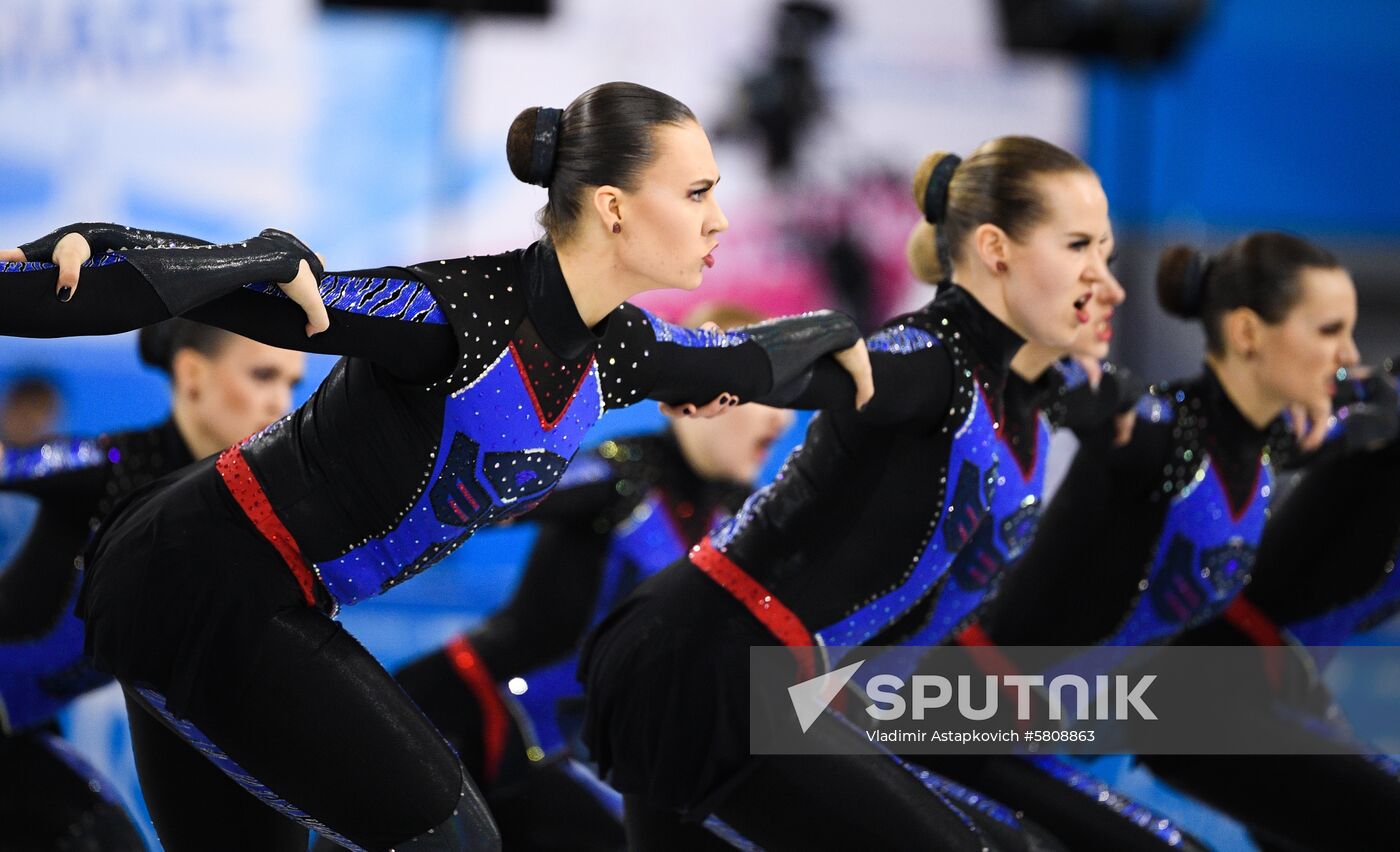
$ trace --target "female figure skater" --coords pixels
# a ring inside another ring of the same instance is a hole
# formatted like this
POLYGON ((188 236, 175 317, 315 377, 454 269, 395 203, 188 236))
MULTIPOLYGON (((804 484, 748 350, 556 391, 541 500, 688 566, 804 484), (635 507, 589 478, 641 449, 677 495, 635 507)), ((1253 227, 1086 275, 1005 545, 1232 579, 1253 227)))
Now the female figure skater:
POLYGON ((128 494, 198 458, 209 456, 274 421, 289 409, 292 389, 303 375, 304 355, 276 348, 211 327, 178 319, 141 330, 141 360, 168 373, 171 383, 171 415, 166 422, 148 429, 106 434, 91 438, 53 440, 36 447, 0 447, 0 488, 35 496, 41 508, 22 549, 0 577, 0 820, 0 846, 74 850, 145 850, 139 830, 132 825, 110 783, 58 738, 53 718, 66 704, 111 679, 93 670, 82 658, 82 625, 73 612, 79 578, 74 563, 100 519, 128 494))
MULTIPOLYGON (((1042 507, 1046 466, 1052 430, 1063 426, 1084 437, 1113 422, 1116 443, 1125 443, 1132 427, 1140 386, 1129 373, 1108 362, 1113 313, 1126 297, 1123 288, 1111 277, 1086 307, 1091 319, 1080 327, 1068 349, 1027 342, 1011 361, 998 433, 997 487, 986 515, 969 542, 956 556, 941 587, 881 640, 908 646, 908 652, 885 653, 860 670, 859 679, 890 671, 905 677, 918 668, 920 649, 956 641, 980 645, 976 616, 994 596, 1003 578, 1013 571, 1035 532, 1042 507)), ((1071 793, 1070 806, 1096 808, 1102 816, 1095 826, 1114 848, 1202 849, 1175 821, 1089 778, 1071 793)), ((957 756, 922 754, 903 758, 977 792, 999 797, 1023 791, 1000 784, 995 792, 982 785, 991 766, 1012 758, 1000 756, 957 756)), ((910 267, 922 281, 937 281, 937 265, 931 265, 933 236, 923 224, 910 235, 910 267)), ((1043 828, 1048 821, 1037 812, 1034 817, 1043 828)), ((1043 755, 1037 759, 1053 764, 1059 759, 1043 755)))
MULTIPOLYGON (((1027 343, 1012 360, 1005 393, 1005 414, 999 432, 998 487, 986 519, 978 527, 971 543, 958 554, 948 572, 948 579, 918 619, 911 619, 913 633, 894 637, 914 651, 907 657, 894 652, 879 659, 880 668, 866 667, 861 674, 891 671, 906 677, 912 668, 919 673, 918 648, 955 642, 973 646, 987 644, 976 618, 995 596, 1000 584, 1020 567, 1020 557, 1035 535, 1043 504, 1043 484, 1051 430, 1063 426, 1072 429, 1083 441, 1111 431, 1116 444, 1127 443, 1134 420, 1139 384, 1126 372, 1103 360, 1108 356, 1114 310, 1126 296, 1117 283, 1098 289, 1088 307, 1092 319, 1080 329, 1068 350, 1027 343), (1099 365, 1102 372, 1095 382, 1083 365, 1099 365)), ((1054 755, 1038 755, 1027 765, 1022 758, 1004 755, 908 755, 910 760, 1024 811, 1074 849, 1203 849, 1175 820, 1135 801, 1054 755), (1075 780, 1074 785, 1061 784, 1056 778, 1075 780)), ((910 265, 927 280, 911 239, 910 265)))
MULTIPOLYGON (((1378 448, 1314 461, 1273 513, 1260 540, 1253 581, 1217 620, 1180 636, 1182 644, 1283 646, 1264 657, 1263 673, 1272 683, 1252 694, 1288 693, 1274 705, 1241 707, 1253 724, 1281 725, 1290 741, 1319 736, 1354 750, 1352 754, 1237 755, 1192 757, 1159 755, 1145 758, 1155 775, 1232 816, 1249 828, 1255 843, 1268 852, 1369 847, 1400 836, 1400 766, 1356 741, 1320 676, 1335 648, 1400 611, 1400 587, 1394 567, 1400 545, 1400 439, 1378 448), (1353 815, 1338 821, 1337 813, 1353 815)), ((1395 406, 1393 390, 1376 398, 1375 404, 1395 406)))
POLYGON ((651 89, 619 82, 586 91, 567 110, 527 109, 512 124, 507 153, 515 175, 550 188, 542 220, 549 238, 519 252, 320 277, 317 259, 295 239, 276 231, 230 246, 195 246, 165 235, 83 228, 95 248, 115 249, 93 260, 77 296, 71 261, 83 259, 81 239, 56 235, 21 249, 24 257, 60 256, 60 274, 43 264, 13 263, 0 289, 0 331, 15 334, 93 333, 143 325, 175 311, 272 342, 347 355, 306 404, 287 418, 118 511, 92 545, 78 611, 87 621, 87 650, 99 669, 114 674, 126 689, 143 788, 163 842, 168 849, 304 849, 308 827, 351 849, 497 849, 498 834, 454 753, 382 668, 329 616, 335 609, 387 590, 441 559, 481 525, 524 512, 554 487, 588 429, 604 411, 649 397, 675 403, 758 401, 848 406, 870 397, 868 362, 850 319, 828 313, 783 319, 727 334, 673 327, 622 301, 647 288, 697 286, 727 223, 711 192, 719 178, 705 134, 684 104, 651 89), (838 349, 859 378, 833 384, 813 362, 838 349), (294 302, 252 281, 286 281, 294 302))
POLYGON ((982 848, 986 843, 954 809, 936 807, 919 778, 885 755, 849 756, 866 737, 834 714, 824 714, 807 732, 833 746, 822 756, 751 757, 749 753, 748 648, 755 645, 854 645, 874 641, 927 600, 974 531, 994 493, 995 435, 1009 363, 1026 338, 1065 348, 1090 317, 1085 308, 1098 287, 1107 286, 1108 205, 1096 176, 1077 157, 1038 139, 1005 136, 982 145, 966 162, 941 153, 927 158, 915 176, 915 198, 937 232, 952 282, 926 308, 891 321, 868 341, 879 392, 867 409, 819 414, 775 482, 765 486, 689 555, 643 583, 591 636, 579 668, 589 694, 583 735, 592 755, 625 798, 629 845, 639 849, 707 848, 704 832, 679 820, 713 814, 764 849, 892 848, 942 843, 948 848, 982 848))
MULTIPOLYGON (((491 807, 507 849, 619 850, 626 845, 613 797, 599 798, 600 783, 572 749, 584 693, 575 676, 578 646, 586 633, 642 580, 684 555, 717 521, 737 510, 752 488, 773 443, 793 422, 790 412, 750 402, 714 419, 677 419, 661 432, 606 442, 576 460, 549 498, 529 516, 542 525, 512 599, 482 624, 396 673, 397 680, 458 752, 491 807)), ((762 317, 742 308, 719 305, 700 309, 685 318, 687 326, 714 322, 723 329, 760 321, 762 317)))
MULTIPOLYGON (((906 677, 918 667, 921 648, 954 641, 981 644, 976 619, 1034 537, 1042 505, 1045 470, 1052 428, 1063 426, 1086 438, 1112 423, 1116 442, 1127 441, 1140 388, 1128 373, 1106 361, 1112 336, 1112 316, 1126 296, 1118 282, 1110 277, 1086 307, 1091 319, 1080 327, 1068 349, 1027 342, 1011 361, 997 436, 997 486, 987 513, 968 544, 955 557, 940 588, 881 640, 908 646, 908 652, 885 653, 860 670, 858 678, 891 672, 906 677), (1098 375, 1090 376, 1084 365, 1092 366, 1098 375)), ((1089 848, 1086 843, 1114 849, 1196 849, 1203 848, 1171 819, 1082 774, 1080 784, 1070 789, 1004 755, 958 756, 922 754, 905 757, 954 781, 1022 809, 1053 834, 1064 828, 1063 810, 1092 810, 1095 838, 1087 840, 1074 832, 1071 849, 1089 848), (1008 772, 1014 778, 1028 773, 1057 797, 1055 809, 1027 808, 1024 787, 1002 782, 1008 772)), ((910 268, 924 281, 937 281, 932 235, 924 224, 910 236, 910 268)), ((1075 769, 1054 756, 1038 756, 1035 760, 1068 773, 1075 769)))
MULTIPOLYGON (((961 638, 968 644, 1034 645, 1143 644, 1164 642, 1223 611, 1248 581, 1273 488, 1273 446, 1292 441, 1276 418, 1290 403, 1303 403, 1312 412, 1329 405, 1336 371, 1357 359, 1351 332, 1355 319, 1355 288, 1332 256, 1296 237, 1264 231, 1241 238, 1209 262, 1184 246, 1166 251, 1158 270, 1158 298, 1171 313, 1203 320, 1208 348, 1205 371, 1195 379, 1156 388, 1139 403, 1137 422, 1127 445, 1114 448, 1106 429, 1087 437, 1017 569, 978 619, 979 631, 961 638)), ((1097 804, 1105 785, 1064 760, 1037 757, 989 759, 937 767, 1025 811, 1075 848, 1157 848, 1183 841, 1146 818, 1150 832, 1137 832, 1097 804)))
MULTIPOLYGON (((1224 639, 1226 625, 1251 642, 1273 645, 1285 640, 1309 648, 1339 647, 1400 611, 1400 584, 1393 569, 1400 541, 1400 439, 1393 437, 1379 445, 1319 459, 1309 464, 1299 481, 1272 514, 1261 539, 1256 560, 1256 577, 1211 627, 1223 631, 1210 636, 1224 639)), ((1355 394, 1371 406, 1388 408, 1392 420, 1396 403, 1395 377, 1389 370, 1365 380, 1355 394)), ((1203 644, 1206 630, 1185 637, 1203 644)), ((1328 660, 1318 655, 1317 662, 1322 667, 1328 660)), ((1342 427, 1352 431, 1354 418, 1342 427)))
MULTIPOLYGON (((1117 280, 1109 275, 1085 307, 1089 320, 1078 328, 1069 347, 1054 347, 1029 340, 1012 358, 1003 396, 1003 411, 996 432, 998 447, 997 488, 986 517, 949 567, 949 579, 920 612, 916 610, 890 638, 914 646, 936 645, 952 640, 974 624, 977 612, 994 596, 1006 573, 1012 570, 1035 533, 1043 503, 1043 491, 1051 435, 1054 428, 1069 428, 1081 435, 1114 423, 1119 442, 1125 442, 1132 426, 1139 386, 1129 373, 1106 361, 1113 333, 1112 317, 1127 295, 1117 280)), ((933 251, 934 233, 925 222, 911 233, 908 261, 917 278, 935 284, 940 273, 933 251)), ((1103 251, 1114 252, 1111 239, 1103 251)))
POLYGON ((1241 238, 1208 262, 1183 245, 1164 253, 1158 271, 1158 297, 1169 313, 1202 319, 1207 339, 1206 369, 1196 378, 1155 388, 1138 406, 1138 421, 1128 444, 1102 452, 1079 452, 1062 489, 1048 508, 1021 567, 981 621, 990 638, 1003 645, 1142 644, 1162 642, 1220 613, 1247 583, 1273 489, 1272 434, 1284 438, 1278 416, 1290 403, 1329 408, 1337 371, 1358 358, 1351 335, 1357 312, 1352 280, 1331 255, 1294 236, 1261 231, 1241 238))

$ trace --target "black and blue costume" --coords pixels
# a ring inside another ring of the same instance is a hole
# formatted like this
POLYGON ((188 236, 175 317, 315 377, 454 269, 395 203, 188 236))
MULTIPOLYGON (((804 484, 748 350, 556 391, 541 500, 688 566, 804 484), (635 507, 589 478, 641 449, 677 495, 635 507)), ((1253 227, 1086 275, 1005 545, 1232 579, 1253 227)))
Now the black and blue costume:
POLYGON ((910 612, 893 637, 901 644, 932 646, 955 640, 975 624, 977 614, 994 599, 1006 577, 1017 569, 1021 556, 1034 538, 1044 506, 1044 488, 1052 431, 1067 427, 1080 436, 1098 429, 1135 401, 1132 375, 1105 361, 1099 386, 1092 385, 1084 368, 1070 359, 1057 362, 1031 382, 1013 371, 1007 378, 1002 416, 996 425, 997 445, 996 488, 987 513, 968 544, 958 553, 936 595, 930 596, 924 608, 910 612))
POLYGON ((5 447, 0 460, 0 489, 30 495, 40 503, 34 524, 17 555, 0 576, 0 780, 0 846, 43 848, 137 850, 145 847, 109 782, 57 736, 53 717, 71 701, 112 680, 92 668, 83 658, 83 625, 73 612, 80 578, 74 564, 100 520, 127 494, 194 461, 172 421, 150 429, 107 434, 89 438, 58 438, 33 447, 5 447))
POLYGON ((952 564, 987 514, 998 485, 996 448, 1008 363, 1024 341, 959 286, 947 286, 923 310, 895 319, 868 339, 878 392, 864 411, 823 411, 776 477, 684 559, 647 580, 593 632, 579 668, 588 692, 583 735, 591 755, 625 799, 629 842, 638 849, 709 848, 695 821, 713 814, 762 848, 894 848, 924 843, 955 849, 1040 848, 1053 843, 999 805, 886 754, 872 754, 866 737, 837 713, 827 711, 806 733, 831 744, 824 755, 750 757, 749 648, 754 645, 853 646, 885 642, 910 613, 925 612, 952 564))
MULTIPOLYGON (((1320 678, 1337 649, 1400 611, 1400 585, 1394 563, 1400 550, 1400 440, 1391 440, 1376 448, 1316 459, 1274 510, 1258 547, 1253 581, 1219 618, 1180 637, 1180 643, 1215 645, 1257 644, 1264 648, 1260 675, 1270 682, 1252 694, 1276 696, 1272 705, 1240 707, 1254 726, 1277 726, 1289 740, 1317 736, 1345 746, 1352 754, 1238 755, 1202 757, 1154 756, 1145 759, 1156 775, 1242 821, 1262 850, 1316 850, 1384 845, 1400 835, 1400 763, 1355 740, 1341 709, 1320 678)), ((1370 387, 1360 394, 1374 405, 1395 407, 1394 389, 1370 387)), ((1357 432, 1355 415, 1343 427, 1357 432)))
POLYGON ((1158 387, 1139 401, 1137 422, 1128 445, 1112 448, 1108 428, 1085 440, 1062 487, 1043 513, 1038 533, 1017 570, 979 620, 991 639, 1001 645, 1133 645, 1163 642, 1221 613, 1244 587, 1250 574, 1276 478, 1273 448, 1287 437, 1280 421, 1260 430, 1247 421, 1232 403, 1209 368, 1197 379, 1158 387))
MULTIPOLYGON (((1253 577, 1280 465, 1303 462, 1282 417, 1259 429, 1243 418, 1209 367, 1195 379, 1157 387, 1140 400, 1134 434, 1126 447, 1111 448, 1108 432, 1086 438, 1064 484, 1042 517, 1040 533, 1024 555, 1022 565, 979 619, 983 640, 1003 645, 1088 645, 1129 646, 1170 642, 1229 611, 1253 577)), ((1096 809, 1067 806, 1078 799, 1065 790, 1058 794, 1021 766, 1012 775, 990 780, 978 774, 968 778, 1025 807, 1067 841, 1088 845, 1106 838, 1096 809), (1007 792, 1018 784, 1026 788, 1023 797, 1007 792)), ((1156 830, 1135 835, 1145 848, 1153 848, 1155 839, 1170 846, 1195 841, 1156 830)), ((1347 443, 1333 434, 1326 454, 1345 455, 1347 443)), ((1151 757, 1152 765, 1180 762, 1177 758, 1151 757)), ((1009 761, 988 761, 983 764, 1003 771, 1009 761)), ((1111 842, 1118 849, 1130 844, 1123 839, 1111 842)), ((1046 770, 1044 757, 1031 762, 1046 770)))
MULTIPOLYGON (((410 267, 322 275, 313 254, 291 236, 271 230, 244 242, 219 246, 111 226, 77 226, 95 250, 71 303, 54 300, 55 270, 43 262, 8 264, 0 297, 0 333, 40 336, 114 332, 149 324, 176 313, 276 345, 345 355, 309 401, 285 419, 159 488, 140 493, 112 517, 91 546, 79 605, 93 662, 125 685, 143 789, 167 848, 304 848, 308 827, 350 848, 492 849, 499 842, 489 817, 453 752, 380 666, 327 614, 391 588, 439 560, 482 525, 525 512, 554 488, 590 426, 608 409, 648 399, 702 403, 726 391, 750 401, 851 406, 854 385, 826 355, 859 339, 851 320, 828 312, 782 319, 726 333, 679 329, 625 303, 592 329, 582 322, 548 243, 501 255, 437 261, 410 267), (313 266, 332 320, 330 330, 307 339, 302 311, 268 282, 291 280, 303 260, 313 266), (208 824, 237 825, 243 834, 211 839, 208 824)), ((61 232, 23 248, 27 257, 43 258, 61 232)))
MULTIPOLYGON (((999 589, 1025 568, 1022 557, 1036 536, 1043 507, 1046 458, 1052 428, 1071 428, 1090 452, 1102 451, 1109 439, 1113 416, 1137 403, 1137 384, 1128 373, 1107 364, 1099 388, 1092 389, 1081 366, 1065 360, 1030 382, 1013 373, 1007 381, 1004 418, 999 431, 1000 449, 999 486, 986 521, 979 526, 971 544, 959 554, 921 626, 912 625, 901 643, 919 647, 955 642, 973 647, 992 643, 978 619, 995 602, 999 589)), ((1073 849, 1202 849, 1176 821, 1105 784, 1086 769, 1056 755, 1011 756, 1003 755, 910 755, 909 759, 1020 809, 1073 849)), ((921 665, 915 647, 910 655, 887 654, 871 672, 890 671, 905 677, 921 665)))
POLYGON ((492 808, 507 847, 515 849, 621 849, 625 845, 618 797, 602 788, 575 746, 584 693, 574 674, 581 638, 640 582, 686 553, 715 523, 738 508, 750 489, 735 483, 703 478, 692 469, 670 431, 609 441, 577 458, 547 501, 529 517, 542 525, 520 580, 509 602, 477 627, 395 673, 398 680, 459 753, 492 808))

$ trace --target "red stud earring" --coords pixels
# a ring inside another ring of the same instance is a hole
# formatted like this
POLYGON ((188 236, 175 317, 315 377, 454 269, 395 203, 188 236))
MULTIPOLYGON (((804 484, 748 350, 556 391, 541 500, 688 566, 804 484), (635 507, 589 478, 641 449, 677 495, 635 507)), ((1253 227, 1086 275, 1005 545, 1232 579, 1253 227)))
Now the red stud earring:
POLYGON ((997 261, 996 268, 999 273, 1004 273, 1008 271, 1008 268, 1005 262, 997 261))
POLYGON ((611 229, 614 234, 621 233, 622 227, 620 222, 614 222, 611 229))

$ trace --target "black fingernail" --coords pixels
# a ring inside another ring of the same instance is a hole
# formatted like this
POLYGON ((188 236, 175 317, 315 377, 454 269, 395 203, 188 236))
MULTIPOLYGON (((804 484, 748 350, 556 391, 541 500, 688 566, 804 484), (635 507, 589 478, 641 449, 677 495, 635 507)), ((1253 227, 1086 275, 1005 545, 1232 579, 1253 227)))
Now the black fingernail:
POLYGON ((57 295, 58 300, 62 302, 67 302, 71 300, 72 294, 72 286, 64 286, 59 288, 57 295))

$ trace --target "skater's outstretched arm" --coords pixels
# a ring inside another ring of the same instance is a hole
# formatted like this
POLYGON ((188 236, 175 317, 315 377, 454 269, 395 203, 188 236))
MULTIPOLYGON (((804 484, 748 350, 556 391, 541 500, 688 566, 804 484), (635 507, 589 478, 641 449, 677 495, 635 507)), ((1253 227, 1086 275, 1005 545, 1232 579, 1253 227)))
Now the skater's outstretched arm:
POLYGON ((187 238, 136 231, 110 225, 80 226, 94 235, 95 246, 79 231, 68 229, 62 237, 48 238, 0 253, 0 334, 31 337, 56 337, 121 333, 181 315, 279 347, 370 358, 405 380, 428 380, 448 371, 458 351, 445 322, 419 322, 435 305, 425 286, 409 270, 391 269, 323 274, 319 259, 295 237, 272 229, 246 241, 218 246, 187 238), (416 307, 413 314, 375 310, 385 299, 373 297, 378 293, 401 294, 416 307), (35 251, 48 253, 47 260, 29 257, 35 251))

